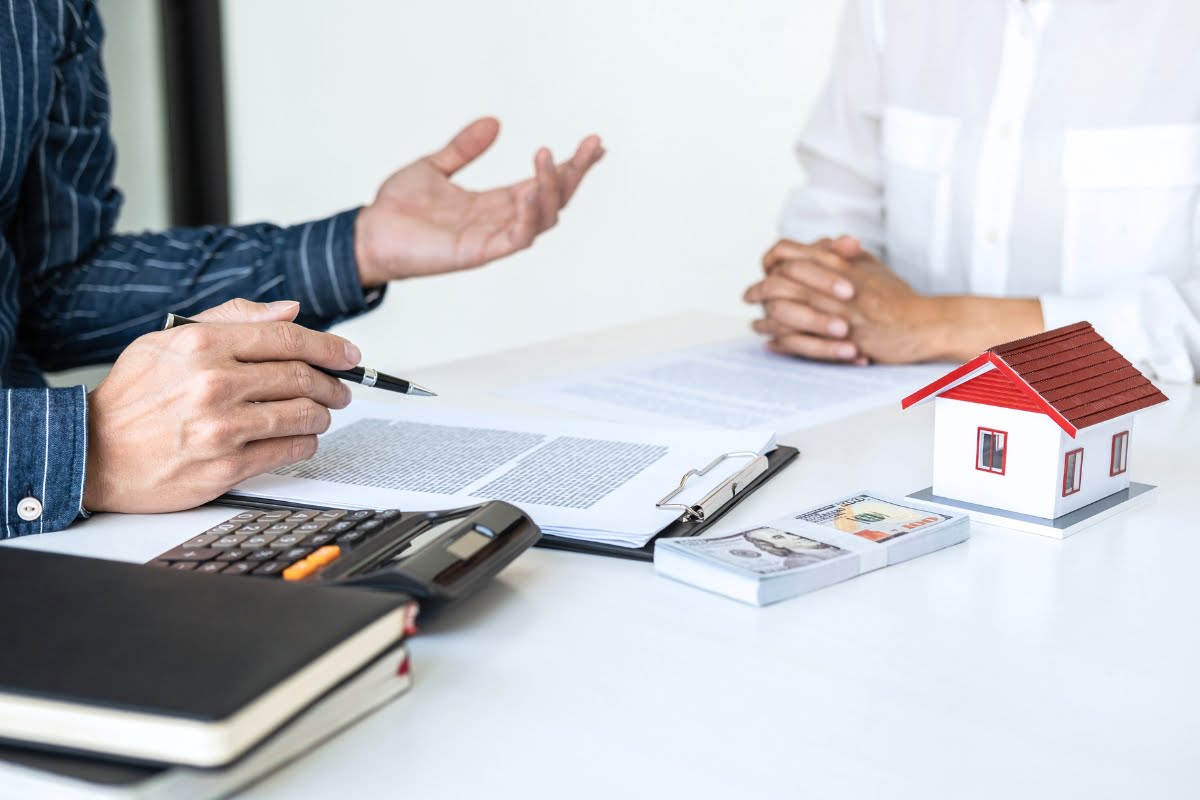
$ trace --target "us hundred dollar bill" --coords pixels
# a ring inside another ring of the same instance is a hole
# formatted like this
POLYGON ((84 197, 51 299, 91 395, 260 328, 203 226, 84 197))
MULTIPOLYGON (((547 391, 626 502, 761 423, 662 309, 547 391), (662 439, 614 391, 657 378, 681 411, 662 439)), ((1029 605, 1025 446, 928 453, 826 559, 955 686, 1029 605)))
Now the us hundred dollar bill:
POLYGON ((785 572, 852 555, 849 551, 799 535, 769 527, 759 527, 728 536, 705 539, 674 539, 671 545, 680 550, 763 576, 785 572))
POLYGON ((952 519, 949 515, 922 508, 906 506, 865 494, 858 494, 795 515, 794 519, 856 535, 871 541, 881 542, 952 519))

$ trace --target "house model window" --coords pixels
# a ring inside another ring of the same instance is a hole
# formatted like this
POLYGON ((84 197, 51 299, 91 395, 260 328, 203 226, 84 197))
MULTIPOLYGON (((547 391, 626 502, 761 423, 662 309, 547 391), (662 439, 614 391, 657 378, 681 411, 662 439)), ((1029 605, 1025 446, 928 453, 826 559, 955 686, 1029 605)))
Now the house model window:
POLYGON ((1110 476, 1115 476, 1126 472, 1128 459, 1129 432, 1127 431, 1113 435, 1111 455, 1110 476))
POLYGON ((1065 457, 1063 487, 1062 495, 1065 497, 1074 494, 1080 490, 1082 478, 1083 449, 1075 449, 1067 453, 1065 457))
POLYGON ((977 469, 1002 475, 1005 474, 1005 466, 1007 433, 993 429, 979 428, 977 446, 977 469))

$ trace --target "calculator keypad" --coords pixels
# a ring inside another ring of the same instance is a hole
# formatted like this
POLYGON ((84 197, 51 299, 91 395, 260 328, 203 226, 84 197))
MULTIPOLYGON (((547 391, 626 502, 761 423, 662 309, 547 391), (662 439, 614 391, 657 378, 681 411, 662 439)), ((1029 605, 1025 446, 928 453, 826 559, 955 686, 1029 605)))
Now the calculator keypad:
POLYGON ((245 511, 164 553, 149 563, 166 568, 202 572, 302 580, 350 550, 383 531, 400 516, 400 510, 276 509, 269 511, 245 511))

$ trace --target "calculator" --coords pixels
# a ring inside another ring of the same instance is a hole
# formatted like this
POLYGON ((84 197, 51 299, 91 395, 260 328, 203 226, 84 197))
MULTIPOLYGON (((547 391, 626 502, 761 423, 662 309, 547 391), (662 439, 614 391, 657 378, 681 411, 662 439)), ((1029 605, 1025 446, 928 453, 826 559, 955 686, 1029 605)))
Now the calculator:
POLYGON ((238 499, 235 503, 246 508, 226 521, 191 538, 148 563, 163 568, 262 579, 369 588, 406 593, 422 601, 422 609, 447 604, 471 593, 540 539, 540 530, 522 510, 500 500, 448 511, 405 512, 395 509, 353 510, 276 505, 238 499))

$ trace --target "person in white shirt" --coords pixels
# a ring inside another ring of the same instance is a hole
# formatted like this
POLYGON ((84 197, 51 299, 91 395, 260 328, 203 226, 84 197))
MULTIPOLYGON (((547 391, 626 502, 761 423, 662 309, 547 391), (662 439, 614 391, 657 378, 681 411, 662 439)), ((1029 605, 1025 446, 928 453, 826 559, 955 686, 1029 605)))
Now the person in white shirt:
POLYGON ((764 317, 753 324, 776 352, 854 363, 968 359, 990 346, 1086 319, 1125 356, 1164 380, 1195 381, 1200 369, 1200 3, 1195 0, 847 0, 831 76, 797 145, 809 181, 790 196, 782 216, 782 239, 763 258, 765 277, 746 291, 747 302, 764 304, 764 317))

